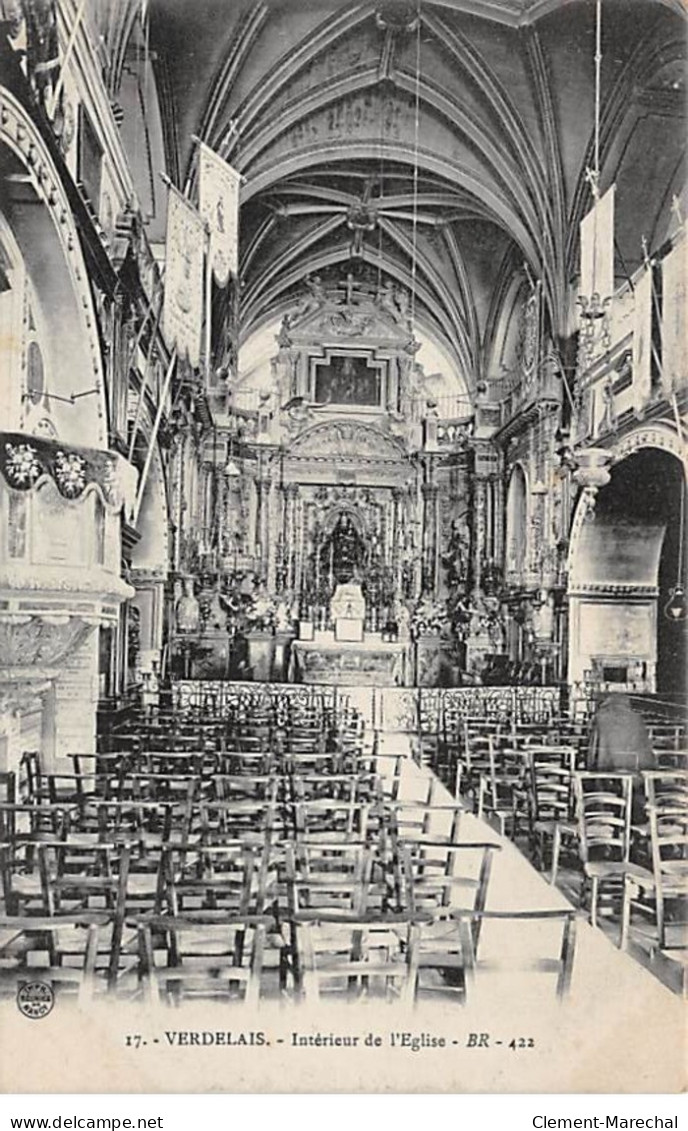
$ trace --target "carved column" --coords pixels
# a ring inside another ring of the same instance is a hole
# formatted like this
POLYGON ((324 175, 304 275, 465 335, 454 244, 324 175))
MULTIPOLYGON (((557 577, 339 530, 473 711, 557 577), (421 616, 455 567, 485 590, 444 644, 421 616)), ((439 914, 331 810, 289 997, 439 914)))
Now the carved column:
POLYGON ((475 477, 473 487, 473 530, 472 547, 473 569, 473 591, 476 595, 481 591, 482 577, 482 563, 484 558, 486 538, 486 480, 481 477, 475 477))
POLYGON ((277 578, 277 564, 278 536, 281 520, 281 500, 276 492, 272 490, 273 483, 271 478, 265 503, 265 541, 267 545, 267 580, 268 590, 272 593, 276 592, 277 578))
POLYGON ((255 507, 253 521, 252 553, 260 562, 262 567, 264 550, 263 541, 265 532, 264 523, 265 504, 269 493, 269 480, 261 466, 256 474, 254 479, 255 501, 255 507))
POLYGON ((494 540, 493 549, 494 561, 498 563, 502 562, 504 554, 503 538, 504 524, 504 509, 505 505, 504 492, 504 483, 503 478, 501 475, 492 482, 495 520, 494 525, 494 540))
POLYGON ((276 499, 275 508, 276 512, 274 520, 277 533, 274 550, 274 588, 276 593, 283 593, 288 587, 287 562, 287 550, 285 534, 286 530, 288 501, 285 486, 281 483, 276 499))
POLYGON ((272 483, 269 474, 263 474, 257 482, 257 503, 256 526, 257 531, 256 554, 260 561, 261 567, 261 575, 267 579, 270 572, 270 524, 271 490, 272 483))
POLYGON ((289 536, 294 539, 294 591, 298 598, 301 592, 302 584, 304 541, 304 503, 297 486, 294 497, 294 517, 293 526, 289 536))
POLYGON ((397 596, 401 591, 400 564, 401 552, 403 548, 400 543, 401 533, 401 508, 402 490, 393 487, 391 494, 392 506, 392 530, 390 564, 391 573, 394 580, 394 591, 397 596))
POLYGON ((437 511, 438 507, 438 486, 432 482, 427 482, 422 485, 423 509, 423 577, 422 581, 424 592, 435 594, 437 588, 438 560, 438 541, 437 537, 438 519, 437 511))
POLYGON ((288 484, 285 489, 285 502, 283 536, 286 571, 286 588, 291 591, 298 599, 296 561, 296 553, 297 541, 296 537, 297 523, 297 502, 299 494, 299 487, 295 484, 288 484))
POLYGON ((391 359, 388 368, 388 372, 386 396, 387 408, 388 412, 396 414, 399 408, 399 380, 398 365, 391 359))

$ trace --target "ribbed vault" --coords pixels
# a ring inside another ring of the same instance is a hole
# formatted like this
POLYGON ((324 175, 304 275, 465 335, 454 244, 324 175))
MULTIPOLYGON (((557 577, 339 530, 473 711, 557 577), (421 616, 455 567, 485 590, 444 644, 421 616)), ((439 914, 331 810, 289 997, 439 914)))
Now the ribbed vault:
MULTIPOLYGON (((333 284, 350 274, 372 289, 392 281, 412 295, 416 322, 441 341, 470 383, 499 373, 500 325, 516 273, 543 279, 549 327, 556 336, 566 332, 577 257, 578 224, 591 199, 585 171, 592 161, 594 18, 593 0, 422 0, 418 3, 348 4, 291 0, 257 3, 211 0, 192 6, 182 0, 153 0, 150 34, 167 109, 168 167, 193 187, 195 173, 192 135, 198 135, 240 169, 246 178, 241 215, 241 335, 295 303, 309 275, 333 284)), ((618 272, 631 271, 640 263, 639 230, 657 247, 665 237, 672 197, 683 185, 685 141, 685 20, 679 0, 634 0, 632 21, 627 0, 603 0, 602 186, 618 181, 618 272), (640 160, 651 184, 643 186, 637 172, 640 160)))

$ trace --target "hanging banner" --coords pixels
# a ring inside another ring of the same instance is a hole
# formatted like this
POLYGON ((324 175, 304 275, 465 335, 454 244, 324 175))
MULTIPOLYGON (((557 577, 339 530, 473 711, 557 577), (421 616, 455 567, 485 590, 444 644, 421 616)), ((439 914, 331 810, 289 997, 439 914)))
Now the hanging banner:
POLYGON ((210 263, 217 286, 226 287, 230 273, 236 278, 238 274, 238 234, 241 175, 201 141, 199 145, 199 210, 210 231, 210 263))
POLYGON ((686 286, 688 270, 688 242, 684 236, 672 249, 662 262, 662 381, 664 392, 668 395, 677 388, 685 380, 687 368, 686 359, 686 335, 688 331, 686 312, 686 286))
POLYGON ((633 381, 634 405, 639 410, 646 404, 650 397, 651 389, 651 346, 653 289, 652 270, 648 267, 636 283, 634 296, 633 381))
POLYGON ((602 300, 612 296, 614 292, 614 214, 615 184, 596 202, 592 209, 584 218, 580 226, 580 294, 589 298, 596 292, 602 300))
POLYGON ((165 282, 163 316, 163 334, 170 349, 176 348, 180 357, 187 356, 192 368, 200 365, 203 313, 203 263, 206 241, 204 224, 197 210, 171 185, 168 196, 165 282))

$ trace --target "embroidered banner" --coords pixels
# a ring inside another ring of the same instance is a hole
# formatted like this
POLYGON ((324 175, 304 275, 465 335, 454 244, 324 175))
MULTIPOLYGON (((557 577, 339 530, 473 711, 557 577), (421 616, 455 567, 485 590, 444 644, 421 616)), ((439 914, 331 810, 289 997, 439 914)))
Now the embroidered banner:
POLYGON ((236 278, 238 274, 238 231, 241 175, 204 144, 200 142, 199 153, 199 211, 210 230, 210 260, 213 274, 219 287, 226 286, 230 273, 236 278))
POLYGON ((170 349, 176 348, 181 358, 187 356, 192 368, 200 364, 203 311, 203 261, 206 239, 203 221, 198 212, 177 190, 169 186, 166 244, 166 265, 163 316, 163 334, 170 349))
POLYGON ((643 273, 635 286, 634 303, 633 371, 634 406, 639 409, 649 400, 651 389, 651 325, 652 303, 652 271, 648 267, 643 273))
POLYGON ((668 396, 686 377, 686 335, 688 331, 686 315, 686 285, 688 270, 688 241, 683 237, 662 261, 662 383, 664 391, 668 396))
POLYGON ((614 292, 614 214, 615 184, 596 202, 592 209, 584 218, 580 226, 581 261, 580 282, 580 293, 588 298, 596 292, 602 300, 612 296, 614 292))

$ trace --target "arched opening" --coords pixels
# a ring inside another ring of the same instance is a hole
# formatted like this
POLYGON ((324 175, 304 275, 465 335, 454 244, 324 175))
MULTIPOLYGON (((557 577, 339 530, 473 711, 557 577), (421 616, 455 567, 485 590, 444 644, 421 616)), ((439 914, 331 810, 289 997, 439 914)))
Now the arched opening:
POLYGON ((571 610, 570 681, 588 679, 637 691, 670 696, 686 688, 686 623, 666 616, 665 610, 671 591, 683 574, 680 521, 682 492, 686 489, 680 460, 668 452, 650 446, 632 454, 612 468, 610 482, 598 492, 594 514, 583 521, 572 558, 570 582, 571 610))
POLYGON ((515 580, 522 575, 526 564, 528 517, 527 490, 526 475, 521 465, 517 464, 513 468, 509 482, 506 515, 506 572, 515 580))

